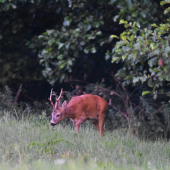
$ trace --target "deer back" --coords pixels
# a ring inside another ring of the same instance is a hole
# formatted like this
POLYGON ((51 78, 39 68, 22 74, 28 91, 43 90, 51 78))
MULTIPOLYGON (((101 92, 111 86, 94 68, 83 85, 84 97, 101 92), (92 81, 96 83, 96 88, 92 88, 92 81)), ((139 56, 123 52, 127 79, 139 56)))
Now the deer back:
POLYGON ((73 97, 67 105, 66 108, 66 112, 69 112, 69 114, 73 115, 73 118, 80 117, 80 116, 90 118, 88 119, 97 118, 95 117, 101 113, 101 112, 105 112, 107 108, 107 102, 102 98, 96 95, 86 94, 85 95, 77 96, 78 97, 73 97))

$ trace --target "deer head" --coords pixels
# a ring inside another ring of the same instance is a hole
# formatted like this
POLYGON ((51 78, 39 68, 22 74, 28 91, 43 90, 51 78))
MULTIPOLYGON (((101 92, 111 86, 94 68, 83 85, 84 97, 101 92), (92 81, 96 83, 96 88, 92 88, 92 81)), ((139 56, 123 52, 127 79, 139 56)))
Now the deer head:
POLYGON ((62 95, 63 90, 62 88, 59 96, 56 100, 56 102, 54 106, 52 99, 52 96, 56 94, 52 94, 53 89, 51 89, 51 91, 49 101, 50 101, 53 108, 52 116, 51 125, 53 126, 55 125, 65 118, 64 113, 65 108, 67 104, 67 103, 65 100, 60 108, 60 99, 62 95))

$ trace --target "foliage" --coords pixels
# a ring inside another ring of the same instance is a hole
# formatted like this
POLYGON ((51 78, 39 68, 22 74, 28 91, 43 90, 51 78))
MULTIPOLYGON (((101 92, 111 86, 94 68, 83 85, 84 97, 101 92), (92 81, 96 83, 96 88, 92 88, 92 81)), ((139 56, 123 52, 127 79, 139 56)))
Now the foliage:
POLYGON ((160 8, 158 3, 160 2, 158 1, 151 0, 151 1, 146 0, 142 1, 138 0, 137 1, 127 0, 128 1, 120 0, 110 0, 110 4, 113 5, 117 4, 116 5, 119 10, 119 12, 114 16, 113 20, 115 21, 123 19, 130 22, 134 22, 135 21, 141 25, 145 26, 146 27, 150 27, 150 24, 159 22, 164 20, 163 16, 161 14, 160 8), (159 8, 159 13, 158 11, 159 8))
POLYGON ((12 93, 11 89, 7 86, 5 86, 3 90, 4 91, 0 91, 0 110, 10 110, 13 104, 13 100, 12 93))
MULTIPOLYGON (((6 85, 13 86, 14 89, 18 87, 14 87, 23 83, 27 83, 31 81, 38 81, 43 80, 43 76, 41 74, 42 69, 39 65, 39 61, 34 51, 30 50, 26 44, 26 42, 30 40, 33 36, 45 30, 48 27, 44 23, 48 22, 48 15, 52 15, 48 12, 51 10, 42 10, 43 6, 48 2, 44 1, 43 0, 41 4, 40 1, 27 1, 17 0, 7 1, 5 0, 0 2, 0 12, 1 10, 0 17, 1 21, 0 30, 0 53, 1 57, 0 62, 1 65, 0 70, 0 74, 1 78, 0 81, 0 85, 6 85), (41 25, 39 21, 43 18, 43 22, 41 25), (41 12, 38 11, 42 8, 41 12)), ((48 26, 53 24, 51 22, 48 26)))
MULTIPOLYGON (((152 88, 152 91, 148 90, 149 91, 143 91, 142 96, 147 94, 152 93, 155 100, 157 98, 157 94, 165 94, 169 97, 169 91, 160 88, 165 83, 170 81, 169 73, 170 71, 170 61, 169 57, 170 49, 169 43, 170 39, 169 34, 169 19, 167 19, 167 23, 158 25, 154 23, 152 26, 155 29, 149 29, 141 27, 139 23, 133 22, 135 23, 125 21, 120 19, 120 24, 124 24, 126 29, 120 36, 120 40, 116 44, 116 45, 108 55, 112 56, 112 62, 123 62, 124 66, 117 72, 116 76, 124 80, 123 85, 126 86, 131 84, 135 85, 139 84, 143 84, 144 86, 152 88)), ((111 35, 112 38, 115 38, 115 35, 111 35)), ((167 13, 167 8, 164 13, 167 13)), ((162 0, 162 5, 164 4, 162 0)))
MULTIPOLYGON (((39 52, 40 64, 45 68, 42 73, 51 84, 54 84, 59 78, 61 82, 62 81, 72 75, 73 69, 75 69, 74 64, 81 64, 76 62, 80 56, 81 60, 86 56, 93 54, 99 55, 101 47, 105 51, 110 48, 110 41, 113 39, 107 40, 108 33, 106 31, 111 24, 115 24, 112 20, 116 21, 117 19, 122 17, 127 16, 129 20, 138 22, 144 25, 150 25, 150 20, 159 22, 162 18, 160 14, 159 17, 155 17, 156 10, 158 7, 156 3, 152 1, 145 1, 139 5, 139 2, 123 1, 111 1, 107 3, 103 0, 96 2, 87 0, 80 2, 72 1, 68 1, 68 3, 62 3, 57 11, 61 18, 59 22, 54 29, 49 29, 45 32, 32 40, 34 41, 29 45, 35 48, 39 47, 41 49, 39 52), (103 45, 107 43, 107 46, 103 45)), ((85 68, 85 72, 88 72, 87 68, 85 68)))
POLYGON ((59 142, 63 141, 63 139, 58 138, 57 133, 56 131, 53 136, 50 135, 46 137, 46 141, 45 143, 41 142, 35 142, 33 141, 28 144, 27 148, 32 149, 33 149, 37 148, 38 150, 38 152, 43 152, 47 154, 50 154, 52 156, 55 154, 54 145, 59 142))
POLYGON ((29 83, 47 79, 51 84, 58 83, 57 79, 61 81, 67 81, 68 78, 89 79, 87 80, 94 83, 98 82, 109 73, 113 72, 114 74, 120 67, 120 65, 112 64, 109 59, 109 52, 104 59, 104 53, 111 49, 116 41, 113 36, 107 37, 111 34, 116 34, 117 37, 123 30, 125 26, 119 25, 116 21, 123 18, 131 22, 135 22, 139 24, 143 27, 145 26, 149 29, 152 22, 159 24, 165 20, 162 14, 164 8, 160 7, 158 4, 159 2, 151 0, 147 1, 135 1, 111 0, 107 1, 103 0, 97 1, 91 1, 87 0, 81 1, 57 1, 53 0, 27 1, 16 0, 10 1, 2 0, 0 3, 0 9, 1 13, 0 17, 2 21, 0 28, 0 45, 1 57, 0 62, 2 66, 0 69, 0 73, 1 77, 0 82, 1 85, 9 85, 16 89, 22 83, 28 89, 29 83), (96 74, 91 74, 91 72, 96 72, 96 74))
MULTIPOLYGON (((146 133, 149 137, 152 128, 152 132, 156 137, 158 130, 166 138, 169 132, 168 117, 169 106, 167 102, 169 99, 169 74, 170 69, 169 64, 169 54, 170 50, 169 39, 169 18, 167 21, 169 9, 165 9, 169 3, 169 1, 162 1, 160 5, 165 5, 165 7, 159 5, 159 1, 148 0, 140 1, 107 0, 93 1, 86 0, 80 1, 58 1, 54 0, 26 1, 21 1, 14 0, 12 1, 0 0, 0 17, 2 22, 0 26, 0 53, 1 57, 0 62, 1 65, 0 70, 0 85, 9 85, 17 89, 21 82, 25 84, 23 90, 23 94, 29 88, 32 93, 37 96, 37 91, 32 85, 34 81, 46 80, 53 85, 59 82, 68 81, 71 89, 73 89, 82 83, 74 83, 69 81, 75 78, 92 82, 96 85, 83 86, 81 90, 78 88, 74 90, 70 96, 84 94, 82 92, 100 95, 108 101, 111 99, 113 108, 109 110, 111 129, 121 127, 118 125, 123 125, 127 128, 135 128, 134 132, 141 131, 143 126, 148 124, 146 133), (108 73, 114 75, 117 71, 118 82, 108 80, 108 73), (155 102, 150 97, 151 93, 157 102, 154 108, 155 102), (134 96, 130 94, 135 90, 134 96), (103 88, 97 88, 98 84, 103 88), (139 98, 142 94, 145 98, 139 98), (167 18, 163 13, 164 8, 165 12, 167 18), (116 23, 120 19, 120 24, 116 23), (113 91, 115 95, 110 95, 113 91), (119 96, 115 97, 116 92, 119 96), (106 88, 110 90, 105 92, 106 88), (100 82, 104 83, 101 86, 100 82)), ((40 113, 43 106, 44 113, 49 113, 48 104, 42 104, 34 102, 36 107, 32 108, 27 104, 21 106, 27 115, 35 112, 40 113)), ((1 109, 7 108, 9 111, 13 101, 12 93, 5 95, 1 93, 2 102, 1 109)), ((45 90, 49 90, 46 84, 38 85, 42 95, 46 96, 45 90)), ((35 118, 40 122, 34 124, 38 125, 46 120, 39 116, 35 118)), ((18 118, 22 117, 22 110, 21 113, 18 118)))

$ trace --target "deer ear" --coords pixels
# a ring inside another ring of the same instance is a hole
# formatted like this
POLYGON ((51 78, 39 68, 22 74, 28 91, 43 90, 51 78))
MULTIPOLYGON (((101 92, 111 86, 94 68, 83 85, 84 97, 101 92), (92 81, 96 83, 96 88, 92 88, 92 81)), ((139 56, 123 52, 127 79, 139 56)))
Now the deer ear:
POLYGON ((62 103, 62 107, 64 110, 67 105, 67 101, 66 100, 62 103))

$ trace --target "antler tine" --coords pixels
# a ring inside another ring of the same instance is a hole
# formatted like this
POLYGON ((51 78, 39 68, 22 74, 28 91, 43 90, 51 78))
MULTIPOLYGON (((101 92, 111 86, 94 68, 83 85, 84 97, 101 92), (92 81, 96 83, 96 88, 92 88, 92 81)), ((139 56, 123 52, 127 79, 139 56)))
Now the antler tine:
POLYGON ((58 108, 58 104, 63 92, 63 88, 62 87, 60 94, 60 96, 59 96, 57 100, 56 98, 56 102, 55 107, 57 109, 58 108))
POLYGON ((62 95, 63 89, 62 87, 60 94, 61 95, 57 98, 59 99, 56 99, 57 103, 59 101, 62 95))
POLYGON ((50 98, 48 98, 51 103, 51 104, 54 108, 54 105, 52 99, 52 95, 56 95, 54 94, 52 94, 53 88, 51 89, 50 98))

